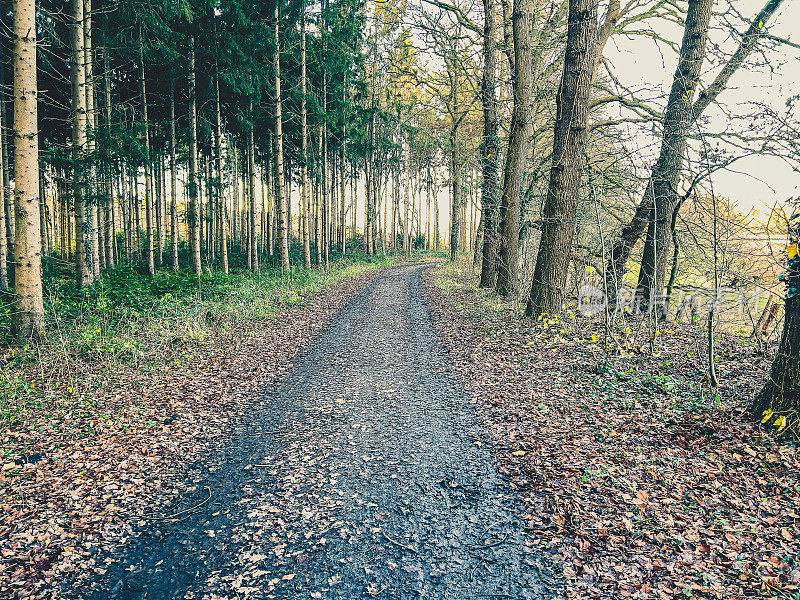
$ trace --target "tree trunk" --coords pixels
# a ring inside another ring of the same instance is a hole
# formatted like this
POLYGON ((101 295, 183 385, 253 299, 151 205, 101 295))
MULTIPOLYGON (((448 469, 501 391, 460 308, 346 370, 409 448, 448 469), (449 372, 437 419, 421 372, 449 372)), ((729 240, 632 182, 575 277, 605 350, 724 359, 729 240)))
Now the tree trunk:
POLYGON ((72 105, 73 180, 76 257, 76 283, 79 288, 92 284, 94 279, 91 264, 92 248, 90 231, 91 217, 86 196, 86 171, 85 158, 87 142, 86 82, 83 23, 84 17, 84 0, 73 0, 71 87, 72 105))
POLYGON ((251 270, 256 273, 259 271, 258 242, 257 225, 257 208, 255 194, 255 155, 253 116, 253 103, 251 98, 249 105, 250 125, 248 128, 248 173, 249 217, 249 250, 251 257, 251 270))
MULTIPOLYGON (((111 267, 115 266, 114 246, 113 207, 114 201, 113 178, 113 169, 108 142, 104 147, 105 168, 105 195, 104 216, 103 220, 106 266, 111 267)), ((110 140, 112 126, 112 119, 110 73, 108 49, 103 50, 104 61, 103 78, 103 94, 105 123, 107 134, 110 140)))
MULTIPOLYGON (((95 121, 93 63, 92 42, 92 7, 91 0, 84 0, 84 12, 83 27, 84 43, 83 48, 84 56, 86 107, 87 150, 90 157, 94 154, 94 139, 95 121)), ((87 168, 86 173, 87 177, 86 188, 87 213, 89 218, 91 253, 91 269, 94 280, 100 276, 99 227, 97 205, 96 175, 94 167, 91 163, 87 168)))
MULTIPOLYGON (((755 18, 751 20, 751 24, 741 38, 740 45, 709 87, 700 94, 690 109, 691 114, 687 129, 696 122, 708 106, 714 102, 721 92, 725 90, 731 77, 740 67, 765 34, 764 26, 780 6, 784 0, 768 0, 755 18)), ((616 301, 616 291, 620 286, 626 264, 636 243, 645 231, 650 220, 650 212, 653 205, 653 181, 652 176, 631 222, 622 229, 619 237, 612 246, 605 274, 607 288, 614 294, 609 300, 613 305, 616 301)), ((661 144, 666 144, 667 126, 664 122, 664 140, 661 144)), ((689 7, 697 9, 696 2, 689 7)), ((658 161, 653 170, 659 167, 658 161)), ((689 22, 687 13, 687 27, 689 22)))
MULTIPOLYGON (((0 290, 6 291, 9 289, 8 266, 9 251, 13 252, 13 248, 8 247, 13 244, 8 239, 6 226, 7 220, 8 194, 4 174, 6 170, 5 162, 6 158, 5 147, 5 136, 2 127, 2 122, 0 122, 0 290)), ((0 96, 0 104, 5 101, 0 96)))
POLYGON ((772 365, 770 375, 762 390, 755 398, 751 407, 753 417, 782 429, 786 427, 785 435, 800 439, 800 421, 797 416, 800 411, 800 254, 798 254, 798 242, 800 242, 800 213, 795 213, 789 221, 789 240, 786 278, 787 290, 783 331, 778 351, 772 365))
POLYGON ((282 128, 281 99, 280 43, 279 7, 276 3, 274 10, 274 34, 273 41, 275 45, 272 58, 274 78, 275 108, 274 119, 275 167, 275 201, 277 209, 277 239, 280 262, 282 272, 288 272, 290 268, 289 256, 287 212, 287 201, 284 191, 283 133, 282 128))
POLYGON ((532 19, 531 8, 531 0, 514 0, 513 23, 515 77, 513 82, 514 96, 514 105, 504 175, 504 182, 500 208, 501 231, 496 289, 500 295, 512 295, 518 291, 518 257, 521 192, 529 143, 532 132, 532 94, 531 49, 530 40, 532 19))
POLYGON ((195 62, 195 39, 192 33, 188 41, 189 46, 188 51, 189 60, 188 71, 189 121, 189 179, 188 183, 189 203, 187 218, 189 231, 190 250, 192 258, 193 272, 200 277, 202 272, 199 219, 198 176, 197 117, 195 62))
POLYGON ((300 23, 301 45, 301 162, 301 190, 300 199, 301 205, 300 212, 302 220, 302 231, 304 267, 309 270, 311 266, 310 243, 308 209, 309 205, 308 190, 308 137, 307 114, 307 69, 305 7, 304 2, 301 7, 301 19, 300 23))
POLYGON ((144 60, 144 49, 143 34, 140 27, 139 36, 139 64, 140 102, 143 131, 145 190, 145 243, 146 247, 145 254, 148 272, 152 278, 155 274, 154 240, 153 235, 153 197, 152 164, 150 153, 148 107, 146 93, 146 86, 144 60))
MULTIPOLYGON (((713 0, 691 0, 689 4, 684 35, 679 56, 679 60, 664 118, 664 127, 661 151, 651 176, 653 200, 637 286, 636 297, 640 297, 643 305, 649 309, 651 305, 663 301, 660 294, 664 288, 665 273, 670 242, 669 222, 678 200, 678 190, 689 130, 694 120, 692 112, 692 98, 697 87, 706 50, 706 45, 713 0)), ((663 311, 663 306, 654 307, 659 312, 663 311)))
POLYGON ((461 179, 458 169, 458 152, 457 148, 458 140, 457 129, 455 124, 450 130, 450 241, 450 262, 454 261, 458 255, 459 227, 459 220, 458 215, 461 204, 461 179))
POLYGON ((41 253, 39 199, 39 180, 37 86, 36 9, 34 0, 14 0, 13 6, 14 20, 14 131, 15 187, 14 191, 15 217, 15 280, 12 316, 12 331, 15 338, 21 342, 31 339, 41 339, 44 334, 44 314, 41 272, 41 253))
MULTIPOLYGON (((14 203, 10 179, 9 166, 8 135, 8 121, 6 113, 6 97, 4 91, 0 91, 0 135, 3 139, 0 149, 2 156, 2 183, 5 207, 4 224, 0 223, 0 227, 5 227, 5 231, 7 246, 7 266, 10 277, 13 273, 14 233, 15 226, 14 221, 14 203)), ((0 61, 0 81, 5 81, 5 74, 4 61, 0 61)))
POLYGON ((171 245, 171 263, 173 271, 177 272, 179 270, 178 247, 178 236, 179 232, 177 208, 177 184, 176 161, 176 133, 175 100, 174 78, 170 77, 169 106, 169 117, 170 121, 169 130, 169 152, 170 174, 170 223, 171 245))
POLYGON ((497 238, 499 198, 500 194, 499 185, 498 160, 500 151, 498 106, 496 94, 498 61, 497 36, 496 0, 484 0, 484 37, 483 41, 484 67, 481 91, 484 121, 482 145, 481 149, 482 187, 481 193, 483 238, 481 265, 480 288, 493 288, 496 282, 497 266, 497 238))
POLYGON ((221 142, 222 133, 221 126, 221 114, 219 84, 219 70, 217 66, 217 72, 214 79, 215 92, 214 99, 215 104, 214 141, 215 167, 217 179, 216 192, 218 205, 217 214, 220 244, 220 252, 222 263, 222 267, 225 274, 229 274, 229 269, 226 212, 225 204, 223 164, 221 142))
POLYGON ((567 41, 562 78, 557 95, 557 111, 554 132, 552 162, 549 185, 542 216, 543 225, 529 302, 525 314, 532 316, 560 311, 569 267, 588 126, 589 99, 597 41, 597 0, 570 0, 569 9, 567 41))

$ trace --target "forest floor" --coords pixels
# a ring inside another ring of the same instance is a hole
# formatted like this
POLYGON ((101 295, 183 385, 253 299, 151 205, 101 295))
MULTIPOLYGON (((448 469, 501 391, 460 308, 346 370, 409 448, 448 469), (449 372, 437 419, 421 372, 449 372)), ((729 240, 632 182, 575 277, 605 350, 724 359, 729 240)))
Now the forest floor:
POLYGON ((716 394, 710 392, 705 377, 705 329, 693 324, 664 324, 652 351, 648 347, 647 325, 637 318, 619 323, 614 332, 621 343, 621 351, 607 352, 602 348, 603 322, 575 314, 537 321, 521 319, 522 306, 476 288, 476 277, 465 265, 445 265, 425 274, 426 297, 442 341, 463 373, 498 450, 499 470, 522 496, 527 531, 539 550, 554 553, 554 568, 562 574, 565 597, 696 598, 800 598, 800 454, 797 447, 781 443, 747 417, 747 403, 764 382, 772 356, 757 351, 748 340, 722 334, 717 344, 720 384, 716 394))
POLYGON ((602 323, 576 315, 536 322, 521 319, 521 306, 476 289, 474 275, 463 265, 409 265, 374 271, 380 264, 346 269, 310 288, 250 289, 223 314, 200 299, 200 311, 167 335, 159 330, 176 321, 171 307, 147 330, 136 319, 125 326, 139 338, 122 338, 125 345, 147 336, 162 341, 139 347, 159 356, 111 363, 66 343, 61 351, 75 363, 54 372, 31 349, 9 350, 2 360, 26 386, 58 391, 11 413, 6 410, 0 478, 0 597, 85 599, 252 598, 638 598, 798 598, 800 486, 797 449, 779 442, 746 418, 745 404, 765 378, 770 358, 732 336, 719 339, 721 385, 715 398, 703 383, 702 330, 694 325, 665 326, 652 354, 642 341, 647 329, 634 320, 618 325, 622 351, 611 354, 601 348, 602 323), (244 309, 260 302, 271 309, 244 309))
POLYGON ((443 352, 423 301, 419 276, 429 265, 409 265, 389 269, 330 287, 268 322, 254 322, 194 355, 182 373, 171 369, 139 378, 139 386, 116 383, 118 410, 115 419, 92 424, 96 434, 80 440, 60 438, 55 431, 29 426, 39 422, 29 415, 23 432, 10 432, 5 443, 18 449, 0 479, 4 492, 0 594, 17 598, 369 598, 543 598, 559 585, 546 554, 534 550, 523 530, 518 500, 496 471, 491 448, 473 402, 464 393, 463 380, 443 352))

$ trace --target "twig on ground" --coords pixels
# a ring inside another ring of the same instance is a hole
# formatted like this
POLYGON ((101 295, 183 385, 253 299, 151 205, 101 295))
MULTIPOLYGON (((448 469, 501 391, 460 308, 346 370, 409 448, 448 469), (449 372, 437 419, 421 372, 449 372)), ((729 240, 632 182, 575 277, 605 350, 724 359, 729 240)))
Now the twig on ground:
POLYGON ((383 537, 388 541, 393 544, 399 547, 412 552, 415 554, 419 554, 417 549, 410 545, 405 545, 395 540, 388 536, 385 532, 381 532, 383 537))
POLYGON ((211 498, 211 491, 209 487, 205 485, 204 489, 208 492, 208 497, 197 505, 181 511, 169 516, 157 517, 159 516, 147 515, 140 517, 142 518, 152 520, 159 520, 164 521, 173 520, 182 515, 195 511, 209 502, 211 498))

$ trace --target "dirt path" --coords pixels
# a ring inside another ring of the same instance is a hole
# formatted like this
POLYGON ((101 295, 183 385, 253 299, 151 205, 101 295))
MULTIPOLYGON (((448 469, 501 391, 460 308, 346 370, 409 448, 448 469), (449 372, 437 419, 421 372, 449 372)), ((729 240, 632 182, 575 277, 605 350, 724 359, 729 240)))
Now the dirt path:
POLYGON ((525 545, 516 501, 496 474, 486 440, 455 371, 442 353, 421 296, 419 277, 425 265, 393 268, 347 306, 293 368, 269 393, 242 406, 237 421, 225 437, 223 451, 202 464, 191 465, 184 477, 186 491, 179 506, 170 508, 171 519, 159 518, 158 512, 135 523, 133 536, 109 565, 103 579, 63 592, 70 598, 154 599, 185 598, 429 598, 462 600, 474 598, 546 598, 536 565, 537 558, 525 545))

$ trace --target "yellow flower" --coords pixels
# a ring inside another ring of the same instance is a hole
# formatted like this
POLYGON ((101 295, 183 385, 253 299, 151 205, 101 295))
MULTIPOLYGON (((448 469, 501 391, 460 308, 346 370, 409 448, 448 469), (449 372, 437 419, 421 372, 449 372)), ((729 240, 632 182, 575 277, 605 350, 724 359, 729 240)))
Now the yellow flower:
POLYGON ((766 409, 762 414, 762 421, 761 419, 762 424, 767 422, 771 417, 773 413, 773 409, 766 409))
POLYGON ((783 430, 787 425, 787 421, 785 416, 781 416, 776 419, 775 424, 779 431, 783 430))

